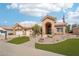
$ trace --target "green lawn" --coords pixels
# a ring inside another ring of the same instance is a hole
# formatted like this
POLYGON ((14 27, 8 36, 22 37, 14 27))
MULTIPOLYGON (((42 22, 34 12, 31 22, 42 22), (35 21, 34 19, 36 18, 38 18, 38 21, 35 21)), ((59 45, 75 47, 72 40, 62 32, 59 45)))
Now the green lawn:
POLYGON ((16 44, 21 44, 26 42, 30 40, 30 38, 25 36, 20 36, 22 37, 16 37, 9 41, 7 42, 11 43, 16 44))
POLYGON ((38 44, 38 43, 35 44, 35 47, 39 49, 46 50, 46 51, 55 52, 55 53, 59 53, 59 54, 68 55, 68 56, 79 56, 79 38, 73 38, 74 39, 67 40, 62 42, 64 42, 56 43, 56 44, 38 44), (75 40, 74 40, 75 39, 75 40))

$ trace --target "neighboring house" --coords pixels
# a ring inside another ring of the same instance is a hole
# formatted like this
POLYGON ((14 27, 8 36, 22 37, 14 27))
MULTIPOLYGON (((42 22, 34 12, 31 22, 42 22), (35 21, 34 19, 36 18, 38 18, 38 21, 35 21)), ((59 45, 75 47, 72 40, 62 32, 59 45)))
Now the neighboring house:
POLYGON ((7 31, 1 27, 0 28, 0 32, 5 31, 7 31))
POLYGON ((0 28, 0 35, 4 35, 6 31, 6 30, 1 27, 0 28))
POLYGON ((45 16, 43 20, 42 21, 42 34, 44 35, 48 35, 48 34, 52 35, 57 34, 65 34, 66 26, 66 25, 65 21, 61 22, 56 22, 56 18, 51 16, 45 16))
POLYGON ((73 34, 78 35, 79 35, 79 27, 74 27, 73 30, 73 34))
POLYGON ((21 24, 17 23, 13 28, 14 35, 23 35, 30 36, 32 33, 32 25, 30 24, 21 24))
POLYGON ((6 36, 7 32, 7 31, 1 27, 0 28, 0 41, 2 39, 6 39, 7 38, 7 34, 6 36))
POLYGON ((7 35, 13 35, 13 27, 11 26, 0 26, 7 31, 7 35))

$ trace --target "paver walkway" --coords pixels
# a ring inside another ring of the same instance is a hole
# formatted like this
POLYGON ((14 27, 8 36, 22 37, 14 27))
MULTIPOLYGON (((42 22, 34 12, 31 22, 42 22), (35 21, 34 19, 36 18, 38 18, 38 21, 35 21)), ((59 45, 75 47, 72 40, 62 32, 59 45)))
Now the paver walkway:
POLYGON ((17 45, 4 42, 6 41, 1 40, 0 43, 0 55, 3 56, 61 56, 61 54, 58 54, 46 51, 38 49, 35 49, 34 46, 34 42, 36 41, 32 40, 23 44, 17 45))

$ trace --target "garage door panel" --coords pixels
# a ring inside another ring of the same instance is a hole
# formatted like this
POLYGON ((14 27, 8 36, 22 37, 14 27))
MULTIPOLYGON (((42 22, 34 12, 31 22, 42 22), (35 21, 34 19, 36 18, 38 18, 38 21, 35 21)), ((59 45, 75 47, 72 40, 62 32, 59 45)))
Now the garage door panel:
POLYGON ((23 32, 21 31, 16 31, 16 35, 23 35, 23 32))

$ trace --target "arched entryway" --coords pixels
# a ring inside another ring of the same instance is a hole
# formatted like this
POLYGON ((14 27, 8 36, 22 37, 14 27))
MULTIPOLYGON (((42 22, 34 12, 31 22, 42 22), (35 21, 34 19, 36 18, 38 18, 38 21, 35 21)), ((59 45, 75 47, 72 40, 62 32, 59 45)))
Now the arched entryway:
POLYGON ((46 30, 46 34, 52 34, 52 24, 49 22, 47 22, 45 26, 46 30))

